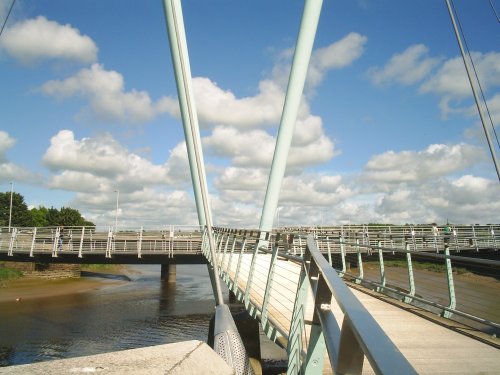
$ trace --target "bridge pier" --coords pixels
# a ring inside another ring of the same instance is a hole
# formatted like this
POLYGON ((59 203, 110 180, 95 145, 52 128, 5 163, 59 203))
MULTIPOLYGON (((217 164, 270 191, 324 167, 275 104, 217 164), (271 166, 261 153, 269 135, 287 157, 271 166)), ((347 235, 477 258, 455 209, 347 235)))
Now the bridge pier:
POLYGON ((176 281, 176 264, 161 264, 161 279, 162 281, 166 281, 170 283, 175 283, 176 281))

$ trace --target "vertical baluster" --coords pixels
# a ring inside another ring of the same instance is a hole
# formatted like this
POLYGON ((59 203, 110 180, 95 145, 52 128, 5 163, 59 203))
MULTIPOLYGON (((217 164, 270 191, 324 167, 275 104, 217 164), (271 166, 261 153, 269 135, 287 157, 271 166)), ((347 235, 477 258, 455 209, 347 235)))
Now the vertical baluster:
MULTIPOLYGON (((407 262, 408 275, 409 285, 410 290, 409 291, 409 295, 414 297, 415 293, 415 286, 413 269, 412 265, 412 261, 410 252, 410 248, 409 244, 407 240, 405 240, 405 246, 407 262)), ((411 297, 405 297, 403 302, 410 303, 411 303, 412 299, 411 297)))
MULTIPOLYGON (((446 266, 447 280, 449 296, 449 303, 448 308, 455 309, 456 305, 456 300, 453 277, 451 261, 450 257, 449 244, 445 242, 445 247, 444 252, 446 257, 445 262, 446 266)), ((446 318, 450 318, 453 314, 451 311, 444 310, 442 316, 446 318)))
POLYGON ((138 258, 142 258, 142 249, 143 231, 143 227, 141 226, 139 234, 138 233, 137 250, 138 258))
MULTIPOLYGON (((247 231, 245 230, 243 234, 243 241, 240 249, 240 253, 234 278, 234 282, 232 290, 233 292, 236 296, 238 300, 241 300, 241 295, 238 284, 239 273, 241 268, 242 259, 243 259, 247 241, 247 231)), ((250 232, 249 235, 252 236, 252 232, 250 232)))
MULTIPOLYGON (((386 283, 386 279, 384 263, 383 255, 383 251, 381 248, 381 242, 379 238, 378 242, 377 247, 378 245, 379 264, 380 276, 380 283, 382 287, 385 287, 386 283)), ((378 291, 382 291, 381 287, 378 291)))
POLYGON ((261 323, 264 331, 273 341, 276 334, 276 330, 271 327, 268 323, 268 308, 272 290, 273 284, 275 267, 279 246, 280 237, 280 233, 277 233, 275 237, 274 241, 272 241, 272 253, 268 272, 267 279, 263 301, 262 306, 261 323))
POLYGON ((34 257, 34 249, 36 241, 37 229, 35 226, 33 229, 32 243, 31 244, 30 255, 28 256, 33 257, 34 257))
POLYGON ((364 271, 363 267, 361 250, 359 244, 360 243, 359 238, 356 238, 356 247, 358 266, 359 274, 357 279, 355 281, 356 284, 360 284, 364 277, 364 271))
MULTIPOLYGON (((244 303, 247 310, 251 316, 255 316, 256 312, 254 306, 250 306, 250 293, 254 274, 255 266, 259 250, 258 247, 259 246, 261 237, 264 232, 257 231, 258 237, 256 237, 256 241, 254 247, 248 276, 247 281, 244 298, 244 303)), ((269 232, 265 232, 265 237, 264 241, 267 243, 269 236, 269 232)))

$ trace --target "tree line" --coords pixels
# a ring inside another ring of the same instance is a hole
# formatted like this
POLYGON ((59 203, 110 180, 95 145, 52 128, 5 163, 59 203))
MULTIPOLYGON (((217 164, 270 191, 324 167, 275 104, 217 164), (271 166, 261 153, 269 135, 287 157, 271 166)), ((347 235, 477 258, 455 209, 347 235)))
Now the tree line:
MULTIPOLYGON (((29 227, 68 226, 95 226, 95 224, 85 219, 78 210, 68 207, 63 207, 59 209, 53 207, 47 208, 43 206, 36 208, 28 209, 23 196, 18 193, 12 193, 12 206, 11 227, 29 227)), ((0 227, 7 227, 9 224, 9 217, 11 192, 0 193, 0 227)))

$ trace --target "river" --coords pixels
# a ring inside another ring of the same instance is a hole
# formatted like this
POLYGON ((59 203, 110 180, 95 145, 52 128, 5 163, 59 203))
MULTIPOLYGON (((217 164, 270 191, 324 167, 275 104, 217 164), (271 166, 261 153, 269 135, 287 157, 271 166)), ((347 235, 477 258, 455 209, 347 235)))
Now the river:
MULTIPOLYGON (((0 366, 4 366, 103 353, 107 352, 196 339, 206 342, 210 320, 214 310, 214 300, 209 277, 205 265, 177 265, 177 283, 171 284, 160 281, 160 266, 131 266, 131 282, 119 282, 98 290, 82 293, 0 304, 0 366)), ((224 295, 227 301, 228 294, 226 289, 224 295)))

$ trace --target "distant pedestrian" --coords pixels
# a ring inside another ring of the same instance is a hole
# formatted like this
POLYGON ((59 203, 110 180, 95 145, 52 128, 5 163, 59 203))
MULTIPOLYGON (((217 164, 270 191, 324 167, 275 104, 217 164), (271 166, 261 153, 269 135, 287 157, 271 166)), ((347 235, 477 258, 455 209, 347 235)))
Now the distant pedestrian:
POLYGON ((61 251, 62 251, 63 242, 64 238, 64 228, 62 225, 59 229, 59 245, 58 250, 61 251))

